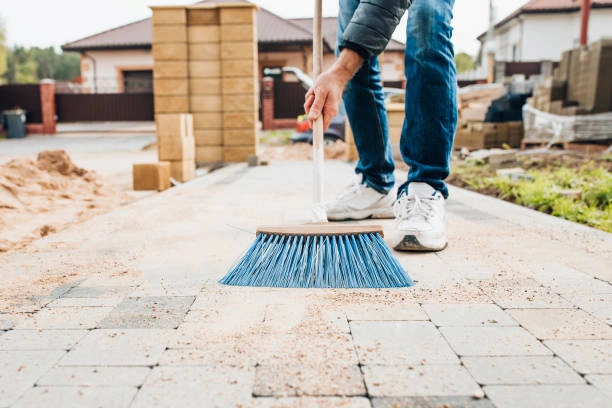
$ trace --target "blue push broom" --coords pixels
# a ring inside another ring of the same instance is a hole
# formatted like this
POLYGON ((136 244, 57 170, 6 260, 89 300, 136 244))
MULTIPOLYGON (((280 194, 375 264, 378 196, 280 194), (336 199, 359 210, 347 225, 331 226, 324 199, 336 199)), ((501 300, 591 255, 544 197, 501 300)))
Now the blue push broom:
MULTIPOLYGON (((375 225, 328 224, 325 208, 322 203, 323 191, 323 164, 324 160, 323 139, 324 131, 321 117, 313 123, 313 151, 314 189, 312 211, 312 224, 293 226, 259 227, 256 233, 256 240, 243 256, 219 282, 228 285, 297 288, 386 288, 411 286, 413 283, 384 241, 382 227, 375 225)), ((315 78, 320 74, 322 65, 321 4, 321 0, 315 0, 315 15, 313 29, 313 69, 315 78)))

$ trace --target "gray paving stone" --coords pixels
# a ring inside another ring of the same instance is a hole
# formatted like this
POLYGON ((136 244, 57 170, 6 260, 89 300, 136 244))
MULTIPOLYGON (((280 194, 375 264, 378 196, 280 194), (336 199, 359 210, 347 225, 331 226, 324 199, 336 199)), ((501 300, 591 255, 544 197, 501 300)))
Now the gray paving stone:
POLYGON ((250 408, 319 408, 323 407, 328 408, 371 408, 370 401, 368 398, 360 397, 311 397, 306 396, 300 397, 272 398, 268 397, 252 398, 248 406, 250 408))
MULTIPOLYGON (((428 287, 420 283, 412 289, 412 294, 418 303, 485 303, 491 301, 489 297, 481 290, 473 284, 461 282, 462 283, 448 284, 443 282, 435 284, 433 287, 428 287)), ((426 272, 428 276, 432 276, 432 270, 426 272)))
POLYGON ((74 297, 66 298, 68 297, 61 297, 49 303, 46 307, 49 308, 78 307, 114 307, 123 301, 124 297, 112 297, 104 298, 106 297, 96 298, 74 297))
POLYGON ((525 357, 463 357, 461 361, 479 384, 494 385, 552 384, 584 384, 584 379, 580 376, 558 357, 545 357, 541 356, 525 357))
POLYGON ((41 308, 63 295, 70 291, 74 287, 82 281, 75 281, 73 282, 69 282, 55 288, 47 294, 40 296, 36 296, 32 299, 34 304, 38 305, 41 308))
POLYGON ((145 279, 142 284, 132 290, 129 297, 158 297, 169 296, 173 297, 194 296, 199 295, 204 284, 204 280, 202 278, 176 279, 166 277, 164 278, 151 280, 145 279))
POLYGON ((581 310, 575 309, 516 309, 506 311, 525 328, 539 339, 612 339, 612 328, 581 310))
POLYGON ((134 387, 64 387, 37 387, 29 389, 19 401, 14 406, 15 408, 32 407, 60 407, 64 408, 109 407, 129 407, 130 403, 138 390, 134 387))
POLYGON ((48 330, 12 330, 0 337, 0 350, 68 350, 89 332, 86 330, 57 330, 52 329, 48 330))
POLYGON ((612 398, 612 375, 602 375, 595 374, 591 375, 587 375, 586 378, 587 381, 609 397, 612 398))
POLYGON ((108 307, 67 307, 65 308, 46 308, 41 310, 30 317, 18 323, 15 328, 18 329, 88 329, 93 328, 107 315, 111 312, 112 308, 108 307))
POLYGON ((442 396, 436 397, 400 397, 378 398, 372 398, 372 408, 440 408, 444 407, 453 408, 494 408, 493 404, 488 399, 475 399, 471 397, 442 396))
POLYGON ((502 327, 444 327, 440 329, 442 334, 456 353, 461 356, 505 356, 528 355, 551 355, 552 353, 524 329, 519 327, 507 326, 502 327))
POLYGON ((594 387, 585 385, 535 385, 507 386, 498 385, 494 386, 488 386, 484 388, 487 395, 497 408, 514 408, 518 407, 541 408, 574 408, 578 407, 585 408, 600 408, 609 405, 612 401, 594 387))
POLYGON ((367 387, 369 395, 373 397, 408 396, 466 396, 484 397, 483 392, 467 370, 463 367, 458 365, 419 365, 415 366, 379 365, 369 365, 363 367, 367 387))
POLYGON ((133 289, 128 286, 85 286, 81 284, 72 288, 61 297, 70 298, 108 298, 125 297, 133 289))
POLYGON ((515 326, 519 324, 509 316, 500 308, 496 305, 488 303, 483 304, 424 304, 423 308, 433 323, 437 326, 515 326))
POLYGON ((533 278, 561 294, 568 293, 612 293, 612 285, 606 282, 599 280, 566 265, 557 263, 546 263, 538 265, 539 267, 533 273, 533 278))
POLYGON ((4 317, 1 313, 0 316, 0 330, 10 330, 14 325, 15 324, 14 319, 8 317, 4 317))
POLYGON ((612 325, 612 294, 588 294, 581 293, 577 294, 563 295, 576 306, 584 310, 596 318, 601 320, 609 325, 612 325))
POLYGON ((159 329, 98 329, 92 331, 85 337, 60 361, 59 365, 66 366, 148 366, 156 364, 165 349, 172 331, 159 329))
POLYGON ((219 407, 247 405, 251 399, 251 390, 254 374, 254 367, 241 369, 224 367, 155 367, 136 397, 132 407, 173 406, 185 408, 192 407, 219 407))
POLYGON ((418 304, 414 303, 407 303, 403 304, 381 304, 349 305, 344 308, 348 319, 352 321, 358 320, 367 321, 373 320, 378 321, 386 321, 384 320, 399 321, 430 320, 418 304))
POLYGON ((142 298, 127 298, 122 302, 100 323, 99 327, 104 328, 128 328, 132 329, 147 328, 154 328, 158 329, 171 328, 176 328, 182 321, 190 306, 194 302, 195 297, 144 297, 142 298))
POLYGON ((571 304, 564 299, 549 288, 539 287, 490 287, 484 286, 483 290, 496 304, 505 309, 514 308, 570 308, 571 304))
POLYGON ((431 322, 384 322, 352 321, 350 325, 354 341, 358 351, 359 359, 362 364, 420 364, 423 360, 428 364, 459 364, 458 358, 435 327, 431 322))
POLYGON ((544 344, 556 353, 561 358, 581 374, 612 374, 612 340, 547 340, 544 344))
POLYGON ((292 333, 284 334, 280 333, 261 336, 262 353, 258 360, 260 365, 278 365, 323 364, 331 362, 337 365, 354 365, 358 364, 357 354, 350 334, 334 332, 322 332, 318 333, 292 333))
POLYGON ((348 396, 355 396, 366 395, 366 389, 358 365, 342 366, 337 365, 332 361, 319 365, 260 365, 256 366, 255 382, 253 388, 253 395, 259 397, 278 397, 307 395, 312 396, 333 396, 337 395, 348 396))
POLYGON ((63 351, 0 351, 0 407, 8 406, 16 402, 21 395, 32 386, 39 377, 58 361, 65 352, 63 351))
POLYGON ((82 367, 53 367, 40 378, 37 382, 37 386, 108 386, 139 386, 143 384, 147 376, 152 370, 148 367, 120 367, 98 366, 84 366, 82 367))
POLYGON ((292 304, 267 304, 262 329, 269 333, 285 333, 294 330, 299 330, 307 326, 311 330, 319 331, 348 333, 349 329, 348 322, 345 314, 337 311, 328 311, 299 301, 292 304))

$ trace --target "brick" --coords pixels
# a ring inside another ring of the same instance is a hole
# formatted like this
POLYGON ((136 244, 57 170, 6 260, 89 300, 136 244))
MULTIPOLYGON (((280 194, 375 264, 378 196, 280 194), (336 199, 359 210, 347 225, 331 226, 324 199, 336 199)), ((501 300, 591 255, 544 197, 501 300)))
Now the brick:
POLYGON ((190 78, 189 83, 190 95, 221 95, 221 78, 190 78))
POLYGON ((257 44, 252 41, 241 41, 239 42, 232 42, 230 47, 225 45, 221 48, 221 59, 235 59, 256 58, 256 50, 257 44))
POLYGON ((213 25, 208 25, 206 26, 190 26, 187 28, 188 32, 188 41, 191 43, 216 43, 220 41, 220 30, 219 26, 213 25))
POLYGON ((219 43, 196 43, 194 44, 189 44, 189 59, 192 61, 215 61, 219 60, 220 56, 220 47, 219 43))
POLYGON ((188 95, 188 83, 187 79, 155 79, 154 82, 154 93, 159 96, 164 95, 175 95, 173 96, 182 95, 188 95))
POLYGON ((194 130, 199 129, 221 129, 223 126, 222 119, 223 115, 219 112, 215 113, 206 113, 198 112, 193 114, 194 130))
POLYGON ((222 25, 220 28, 220 38, 222 42, 247 41, 253 41, 255 38, 255 24, 243 24, 239 25, 233 24, 228 25, 222 25))
POLYGON ((223 143, 223 131, 220 129, 194 129, 196 147, 199 146, 221 146, 223 143))
POLYGON ((195 177, 195 162, 192 158, 191 160, 170 161, 171 173, 171 177, 181 182, 185 182, 190 180, 195 177))
POLYGON ((168 114, 156 114, 156 132, 157 136, 163 136, 188 137, 193 136, 193 120, 192 115, 188 114, 174 113, 168 114))
POLYGON ((154 78, 167 79, 182 79, 188 77, 188 65, 186 61, 155 61, 154 70, 154 78))
POLYGON ((235 95, 227 95, 223 96, 223 110, 226 112, 254 112, 258 107, 259 99, 256 94, 237 94, 235 95))
POLYGON ((229 94, 235 94, 254 93, 256 88, 256 82, 253 76, 248 76, 246 77, 236 77, 222 78, 222 91, 224 95, 229 94))
POLYGON ((223 113, 223 126, 225 129, 236 128, 254 128, 256 124, 256 117, 255 112, 251 113, 223 113))
POLYGON ((189 99, 185 96, 156 96, 155 99, 155 105, 154 103, 156 113, 182 113, 189 112, 189 99))
POLYGON ((189 61, 189 74, 190 78, 216 78, 221 76, 221 70, 220 61, 189 61))
POLYGON ((228 162, 246 162, 249 155, 256 154, 256 145, 252 145, 248 146, 223 146, 223 161, 228 162))
POLYGON ((153 26, 160 25, 185 25, 187 20, 186 17, 187 13, 185 8, 180 7, 172 8, 166 8, 154 7, 152 20, 153 26))
MULTIPOLYGON (((251 77, 255 78, 256 74, 256 59, 236 59, 234 60, 223 60, 221 68, 223 77, 247 77, 251 76, 251 77)), ((225 48, 229 45, 224 45, 225 48)))
POLYGON ((253 23, 254 17, 255 7, 224 7, 220 9, 220 20, 221 24, 238 24, 253 23))
POLYGON ((137 191, 146 190, 153 190, 162 191, 170 188, 170 165, 166 162, 159 162, 161 163, 141 164, 133 164, 133 189, 137 191))
POLYGON ((257 141, 256 131, 254 127, 250 129, 223 129, 223 146, 248 146, 255 145, 257 141))
POLYGON ((158 143, 158 150, 159 160, 167 161, 174 160, 193 160, 195 157, 195 138, 191 137, 163 136, 157 137, 158 143))
POLYGON ((153 44, 153 56, 155 61, 168 60, 188 60, 188 55, 187 42, 183 43, 163 43, 153 44))
POLYGON ((187 41, 187 33, 185 25, 178 24, 176 25, 159 25, 153 27, 153 44, 164 43, 183 43, 187 41))
POLYGON ((223 147, 219 145, 216 146, 212 145, 200 145, 196 147, 196 162, 200 164, 208 163, 219 162, 223 161, 223 147))
POLYGON ((192 8, 187 10, 187 22, 189 26, 214 25, 219 25, 219 11, 216 9, 202 9, 192 8))
POLYGON ((404 112, 403 105, 401 111, 397 110, 393 110, 389 109, 388 112, 388 122, 390 127, 400 127, 400 129, 403 125, 404 120, 405 116, 404 112))
POLYGON ((223 110, 222 99, 220 95, 201 95, 197 96, 190 96, 190 108, 191 112, 220 112, 223 110))

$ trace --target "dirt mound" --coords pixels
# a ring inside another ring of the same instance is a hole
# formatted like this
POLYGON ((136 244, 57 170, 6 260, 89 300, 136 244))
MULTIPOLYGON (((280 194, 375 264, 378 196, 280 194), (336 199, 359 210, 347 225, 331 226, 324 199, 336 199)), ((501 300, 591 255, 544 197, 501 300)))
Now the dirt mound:
POLYGON ((72 223, 81 221, 96 213, 105 212, 121 204, 122 200, 121 194, 103 185, 94 172, 90 172, 75 165, 65 151, 61 150, 40 152, 36 161, 25 159, 14 159, 0 166, 0 252, 5 252, 11 249, 24 247, 33 240, 53 233, 72 223))

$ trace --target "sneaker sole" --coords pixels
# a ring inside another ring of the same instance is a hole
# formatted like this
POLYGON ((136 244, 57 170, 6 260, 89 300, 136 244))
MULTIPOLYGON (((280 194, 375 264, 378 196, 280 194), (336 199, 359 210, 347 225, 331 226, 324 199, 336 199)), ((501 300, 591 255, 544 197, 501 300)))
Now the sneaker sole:
POLYGON ((415 235, 405 235, 399 243, 394 246, 394 249, 400 251, 425 252, 435 252, 443 250, 449 245, 446 241, 442 246, 426 246, 422 244, 415 235))

